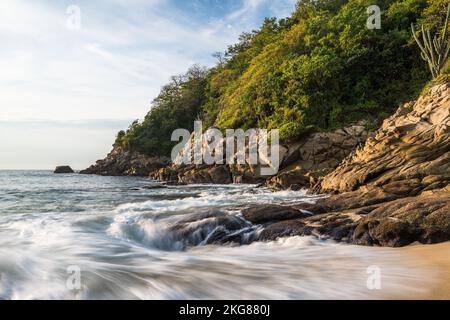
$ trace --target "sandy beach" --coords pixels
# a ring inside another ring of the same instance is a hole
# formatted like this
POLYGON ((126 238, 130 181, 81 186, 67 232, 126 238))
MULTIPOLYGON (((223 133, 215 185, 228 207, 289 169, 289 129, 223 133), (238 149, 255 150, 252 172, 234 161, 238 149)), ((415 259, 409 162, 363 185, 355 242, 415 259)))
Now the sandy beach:
POLYGON ((409 299, 450 299, 450 242, 445 242, 445 243, 430 245, 412 245, 403 249, 409 254, 413 256, 411 261, 417 264, 414 266, 422 266, 427 269, 432 270, 436 277, 434 281, 432 281, 432 286, 426 294, 412 297, 403 297, 409 299))

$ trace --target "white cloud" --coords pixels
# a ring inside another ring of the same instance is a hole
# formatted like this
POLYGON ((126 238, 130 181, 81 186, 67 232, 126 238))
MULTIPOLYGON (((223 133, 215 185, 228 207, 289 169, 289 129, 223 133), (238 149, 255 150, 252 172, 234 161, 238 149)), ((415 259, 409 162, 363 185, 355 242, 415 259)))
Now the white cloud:
MULTIPOLYGON (((151 101, 172 75, 181 73, 194 63, 211 64, 214 60, 210 53, 224 50, 228 44, 232 44, 241 32, 257 27, 261 21, 261 10, 268 10, 274 15, 285 15, 293 0, 272 1, 266 0, 243 0, 242 5, 234 11, 208 21, 197 21, 174 5, 173 0, 105 0, 95 1, 81 0, 77 1, 81 9, 81 30, 70 31, 66 26, 67 7, 60 2, 45 0, 38 1, 24 0, 1 0, 0 8, 0 120, 41 119, 67 121, 75 119, 117 119, 142 118, 148 111, 151 101)), ((43 126, 39 132, 42 144, 45 139, 45 131, 49 142, 57 133, 52 125, 46 131, 43 126)), ((103 138, 95 141, 103 143, 114 139, 114 133, 102 130, 103 138)), ((95 142, 85 138, 90 144, 85 156, 90 162, 96 159, 91 150, 95 142)), ((71 133, 67 132, 68 137, 77 136, 73 127, 71 133)), ((17 132, 27 123, 17 123, 17 132)), ((7 143, 14 144, 14 134, 7 143)), ((5 142, 0 142, 0 149, 3 150, 5 142)), ((105 149, 97 144, 96 149, 105 149)))

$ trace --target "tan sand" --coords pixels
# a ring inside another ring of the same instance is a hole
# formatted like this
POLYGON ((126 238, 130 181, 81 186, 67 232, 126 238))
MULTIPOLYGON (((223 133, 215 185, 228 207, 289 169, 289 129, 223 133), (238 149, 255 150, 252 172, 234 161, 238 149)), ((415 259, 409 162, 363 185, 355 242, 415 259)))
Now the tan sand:
POLYGON ((399 250, 405 250, 406 253, 412 255, 412 260, 419 267, 423 267, 427 269, 433 270, 435 279, 432 283, 431 287, 426 294, 412 297, 401 297, 407 299, 429 299, 450 300, 450 242, 431 245, 412 245, 399 250))

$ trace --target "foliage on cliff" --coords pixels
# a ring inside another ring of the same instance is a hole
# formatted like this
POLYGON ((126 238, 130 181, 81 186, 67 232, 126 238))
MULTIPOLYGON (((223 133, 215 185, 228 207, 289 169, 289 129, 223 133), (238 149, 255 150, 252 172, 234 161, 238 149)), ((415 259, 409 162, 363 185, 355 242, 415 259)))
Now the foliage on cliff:
POLYGON ((225 53, 215 55, 218 59, 217 65, 208 70, 197 67, 191 68, 186 75, 174 77, 155 100, 151 110, 142 123, 134 122, 127 131, 119 133, 115 145, 127 149, 133 149, 149 154, 168 155, 173 145, 169 138, 175 128, 192 129, 193 121, 198 118, 202 119, 206 126, 215 126, 221 129, 261 127, 270 129, 279 128, 283 140, 292 139, 311 129, 326 130, 342 126, 360 119, 377 120, 385 117, 400 104, 415 97, 429 78, 428 72, 410 32, 410 23, 422 23, 432 30, 444 24, 447 0, 301 0, 291 17, 282 20, 266 19, 259 30, 242 34, 237 44, 230 46, 225 53), (367 29, 368 7, 376 3, 382 10, 381 29, 367 29))

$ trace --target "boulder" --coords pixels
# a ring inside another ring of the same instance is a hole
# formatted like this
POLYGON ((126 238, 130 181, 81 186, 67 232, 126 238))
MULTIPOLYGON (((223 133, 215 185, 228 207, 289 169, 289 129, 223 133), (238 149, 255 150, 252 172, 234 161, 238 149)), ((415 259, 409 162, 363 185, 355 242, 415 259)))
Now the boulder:
POLYGON ((261 224, 269 222, 280 221, 285 220, 303 218, 311 215, 305 211, 299 210, 291 207, 278 205, 266 204, 268 205, 261 205, 243 210, 242 213, 245 219, 255 224, 261 224))
POLYGON ((55 174, 69 174, 74 173, 74 172, 70 166, 57 166, 54 171, 55 174))
POLYGON ((370 245, 374 244, 384 246, 398 247, 410 244, 416 241, 423 243, 435 243, 450 240, 450 192, 442 190, 431 193, 425 193, 417 197, 409 197, 382 204, 361 220, 354 233, 352 242, 356 244, 370 245))

